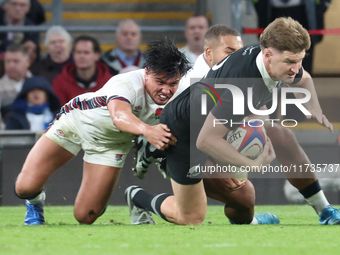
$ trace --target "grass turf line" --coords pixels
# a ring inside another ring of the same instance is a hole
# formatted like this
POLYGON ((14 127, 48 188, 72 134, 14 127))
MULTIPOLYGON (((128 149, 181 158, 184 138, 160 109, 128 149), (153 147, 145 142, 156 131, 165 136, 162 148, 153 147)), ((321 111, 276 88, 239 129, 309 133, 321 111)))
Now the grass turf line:
POLYGON ((109 206, 105 214, 101 217, 91 226, 79 225, 73 217, 73 206, 45 206, 45 213, 46 225, 40 226, 23 226, 25 206, 17 207, 0 207, 0 254, 119 254, 227 254, 232 252, 239 254, 323 254, 338 252, 340 245, 338 238, 340 231, 340 226, 319 226, 317 217, 312 208, 308 206, 257 206, 255 210, 257 214, 266 211, 277 214, 281 220, 281 225, 230 225, 224 215, 222 206, 209 206, 206 218, 202 226, 177 226, 163 221, 155 215, 156 226, 131 226, 127 206, 109 206))

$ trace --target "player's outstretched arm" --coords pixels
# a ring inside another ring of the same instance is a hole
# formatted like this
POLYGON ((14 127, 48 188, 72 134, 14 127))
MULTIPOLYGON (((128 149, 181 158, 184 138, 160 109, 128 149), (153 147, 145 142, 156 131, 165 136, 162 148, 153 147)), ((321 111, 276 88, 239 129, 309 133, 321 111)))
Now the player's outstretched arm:
POLYGON ((168 147, 168 144, 174 144, 176 141, 170 132, 166 125, 162 124, 151 126, 145 123, 136 117, 132 112, 131 105, 125 101, 117 100, 111 100, 107 106, 111 117, 115 126, 121 131, 129 133, 136 135, 144 135, 150 143, 160 150, 163 150, 168 147))
POLYGON ((296 85, 306 89, 310 91, 311 95, 311 99, 310 100, 306 105, 306 107, 311 114, 312 115, 306 116, 308 119, 313 118, 311 117, 316 118, 319 124, 323 125, 329 129, 332 134, 333 132, 333 125, 329 122, 327 118, 323 113, 318 99, 313 80, 312 80, 311 76, 308 72, 304 70, 303 73, 301 81, 298 83, 296 85))

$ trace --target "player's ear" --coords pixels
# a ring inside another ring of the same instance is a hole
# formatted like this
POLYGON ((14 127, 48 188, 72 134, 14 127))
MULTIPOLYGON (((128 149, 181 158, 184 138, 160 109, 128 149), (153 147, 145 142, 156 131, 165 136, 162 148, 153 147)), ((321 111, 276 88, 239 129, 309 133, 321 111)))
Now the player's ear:
POLYGON ((149 74, 149 70, 146 66, 144 69, 145 69, 145 79, 147 82, 149 74))
POLYGON ((204 51, 206 58, 210 61, 212 61, 212 49, 209 47, 205 47, 204 51))
POLYGON ((270 49, 266 48, 263 50, 263 53, 265 60, 269 62, 270 64, 271 61, 272 53, 270 49))

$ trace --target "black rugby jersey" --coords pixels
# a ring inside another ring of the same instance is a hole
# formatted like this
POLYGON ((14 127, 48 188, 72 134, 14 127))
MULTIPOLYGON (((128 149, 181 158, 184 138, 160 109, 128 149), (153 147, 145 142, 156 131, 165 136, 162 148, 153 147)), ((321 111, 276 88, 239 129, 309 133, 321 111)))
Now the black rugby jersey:
MULTIPOLYGON (((263 78, 256 62, 257 55, 262 54, 259 44, 247 46, 228 56, 219 63, 215 65, 201 81, 190 86, 166 106, 168 118, 180 120, 191 128, 191 135, 197 135, 205 120, 210 111, 218 119, 225 119, 229 122, 224 125, 230 129, 235 129, 237 125, 230 126, 230 119, 234 122, 239 122, 251 113, 248 107, 248 88, 252 88, 253 93, 252 98, 253 108, 258 109, 268 102, 272 100, 272 89, 277 86, 278 90, 282 85, 281 81, 274 82, 271 78, 263 78), (230 84, 235 86, 241 90, 244 97, 243 108, 244 106, 244 114, 238 115, 233 115, 233 97, 229 89, 216 88, 216 84, 230 84), (202 116, 202 97, 205 93, 207 99, 206 106, 206 114, 202 116), (270 83, 271 86, 267 87, 266 83, 270 83), (214 88, 214 92, 211 88, 214 88)), ((303 69, 301 68, 295 78, 293 83, 297 83, 301 80, 303 69)))
MULTIPOLYGON (((210 110, 217 119, 224 119, 229 122, 224 125, 230 129, 234 129, 239 125, 231 124, 231 119, 234 123, 242 120, 251 113, 247 105, 247 88, 253 88, 253 94, 252 102, 255 109, 258 109, 272 99, 272 90, 276 85, 279 89, 282 82, 275 82, 269 78, 268 72, 268 80, 264 79, 256 63, 257 55, 262 54, 259 45, 247 46, 230 55, 212 68, 205 78, 189 87, 179 95, 172 101, 167 104, 162 113, 161 122, 166 123, 173 127, 171 132, 188 147, 182 148, 184 157, 187 157, 186 150, 190 150, 190 165, 195 165, 206 158, 205 154, 196 149, 196 140, 210 110), (233 98, 229 89, 216 88, 216 84, 230 84, 234 85, 241 90, 244 96, 244 100, 243 105, 244 109, 244 113, 240 115, 233 115, 233 98), (206 107, 203 103, 202 97, 206 97, 206 107), (202 115, 202 108, 206 112, 202 115), (268 87, 265 82, 271 85, 268 87)), ((294 83, 298 82, 302 76, 302 67, 295 78, 294 83)), ((263 64, 262 56, 260 55, 262 63, 263 64)))
MULTIPOLYGON (((206 90, 210 91, 211 95, 207 96, 207 112, 211 111, 214 116, 218 119, 224 119, 229 121, 225 124, 229 129, 233 129, 237 126, 230 126, 231 121, 238 122, 248 115, 252 114, 248 107, 248 88, 252 88, 252 95, 251 99, 253 107, 257 109, 272 100, 272 91, 274 87, 280 89, 283 83, 280 81, 273 81, 269 76, 264 66, 261 50, 259 44, 247 46, 230 55, 212 68, 204 79, 201 80, 201 85, 195 85, 202 89, 191 89, 191 103, 201 104, 201 100, 202 94, 207 94, 206 90), (223 84, 234 85, 242 91, 241 95, 233 96, 230 90, 225 88, 216 88, 216 84, 223 84), (241 103, 243 94, 243 101, 244 113, 235 115, 232 113, 238 109, 233 109, 233 100, 239 100, 241 103), (208 88, 209 86, 214 87, 217 93, 208 88), (212 97, 214 95, 216 103, 213 101, 212 97), (217 100, 219 95, 221 100, 217 100), (262 69, 260 73, 259 68, 262 69)), ((301 80, 303 69, 301 68, 296 76, 293 83, 297 83, 301 80)), ((197 116, 199 108, 195 106, 196 111, 190 113, 197 116)))

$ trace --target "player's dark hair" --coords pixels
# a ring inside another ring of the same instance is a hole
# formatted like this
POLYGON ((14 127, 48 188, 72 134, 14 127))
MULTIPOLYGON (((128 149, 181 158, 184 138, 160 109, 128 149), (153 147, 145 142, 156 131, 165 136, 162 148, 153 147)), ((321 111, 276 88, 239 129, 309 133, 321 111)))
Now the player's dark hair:
POLYGON ((262 50, 266 48, 271 47, 276 49, 282 52, 285 51, 290 51, 296 54, 309 49, 311 44, 310 37, 306 29, 297 21, 289 17, 282 17, 276 19, 266 27, 260 37, 260 44, 262 50))
POLYGON ((236 36, 241 36, 239 32, 233 28, 231 27, 226 26, 222 24, 218 24, 209 28, 205 35, 205 40, 212 40, 220 38, 222 36, 229 36, 227 35, 236 36))
POLYGON ((81 41, 89 41, 91 42, 93 46, 93 50, 95 53, 99 53, 100 55, 101 51, 99 43, 94 37, 85 35, 80 35, 82 36, 78 36, 74 41, 73 48, 74 49, 78 42, 81 41))
POLYGON ((163 78, 170 79, 175 77, 179 74, 184 76, 190 67, 189 62, 184 54, 178 50, 176 45, 173 40, 166 38, 165 39, 152 41, 147 46, 147 48, 143 55, 145 62, 144 67, 156 75, 162 74, 166 74, 163 78))

